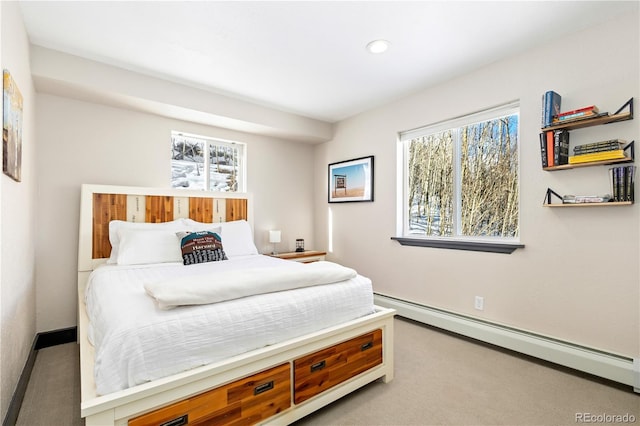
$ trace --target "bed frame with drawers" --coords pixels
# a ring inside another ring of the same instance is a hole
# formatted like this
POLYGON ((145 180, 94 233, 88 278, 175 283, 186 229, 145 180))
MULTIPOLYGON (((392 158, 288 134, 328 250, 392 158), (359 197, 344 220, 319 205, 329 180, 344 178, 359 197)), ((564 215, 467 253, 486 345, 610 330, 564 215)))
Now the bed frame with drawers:
POLYGON ((146 222, 162 222, 186 216, 202 222, 217 222, 245 219, 252 223, 253 214, 250 194, 225 193, 97 185, 82 185, 78 269, 79 338, 81 363, 81 413, 86 425, 172 426, 205 424, 214 425, 289 424, 377 379, 387 382, 393 379, 393 320, 395 310, 377 307, 374 313, 342 324, 229 358, 225 360, 102 396, 96 395, 93 374, 94 351, 87 339, 88 320, 84 302, 84 289, 90 272, 108 258, 111 249, 108 239, 108 222, 115 219, 146 222))

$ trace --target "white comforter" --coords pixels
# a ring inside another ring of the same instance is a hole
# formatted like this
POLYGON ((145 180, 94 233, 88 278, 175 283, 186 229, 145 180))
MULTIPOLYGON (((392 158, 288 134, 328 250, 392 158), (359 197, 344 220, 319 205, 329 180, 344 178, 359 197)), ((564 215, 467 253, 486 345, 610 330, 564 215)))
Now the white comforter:
POLYGON ((95 380, 98 394, 103 395, 193 368, 339 324, 374 312, 372 286, 369 279, 359 275, 341 282, 244 297, 217 303, 193 306, 182 306, 162 311, 155 300, 146 293, 143 283, 169 280, 183 276, 199 276, 207 272, 216 274, 239 269, 279 267, 295 270, 309 266, 266 256, 256 255, 239 257, 224 261, 185 266, 177 263, 139 266, 104 265, 96 269, 89 279, 85 299, 90 322, 89 337, 95 348, 95 380))
POLYGON ((281 268, 282 265, 267 267, 257 267, 191 276, 183 276, 161 281, 146 282, 144 286, 147 293, 156 300, 161 309, 170 309, 178 306, 217 303, 224 301, 255 295, 325 284, 329 284, 347 280, 356 277, 356 271, 335 263, 323 261, 306 264, 299 264, 304 267, 288 268, 281 268))

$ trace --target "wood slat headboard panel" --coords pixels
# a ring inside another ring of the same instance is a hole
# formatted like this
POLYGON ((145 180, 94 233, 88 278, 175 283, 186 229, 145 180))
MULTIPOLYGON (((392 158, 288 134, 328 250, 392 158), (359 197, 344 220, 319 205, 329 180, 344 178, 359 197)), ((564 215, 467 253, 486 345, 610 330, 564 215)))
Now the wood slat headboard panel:
POLYGON ((248 216, 247 204, 246 199, 226 199, 226 221, 240 220, 248 216))
POLYGON ((109 241, 109 222, 112 220, 126 220, 126 195, 122 194, 94 194, 93 201, 93 219, 92 258, 108 258, 111 252, 111 245, 109 241))
POLYGON ((213 222, 214 216, 214 204, 212 198, 189 198, 189 217, 192 219, 200 222, 209 223, 213 222))
POLYGON ((108 258, 111 252, 111 245, 109 241, 109 221, 114 220, 154 223, 166 222, 183 217, 187 217, 200 222, 209 223, 239 220, 247 220, 251 222, 249 201, 250 194, 208 193, 198 191, 164 190, 153 188, 139 188, 83 185, 79 249, 79 270, 86 270, 84 266, 93 261, 108 258), (91 247, 85 247, 88 241, 84 244, 82 239, 90 236, 91 247), (91 229, 84 229, 89 225, 91 229))
POLYGON ((174 197, 168 196, 154 196, 146 195, 145 222, 152 223, 160 223, 174 220, 174 197))

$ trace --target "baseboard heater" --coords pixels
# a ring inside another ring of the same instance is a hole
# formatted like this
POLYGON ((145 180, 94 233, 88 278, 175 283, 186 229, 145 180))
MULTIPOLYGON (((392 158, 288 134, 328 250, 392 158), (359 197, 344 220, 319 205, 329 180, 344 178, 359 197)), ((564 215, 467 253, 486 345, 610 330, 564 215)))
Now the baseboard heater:
POLYGON ((376 293, 374 297, 376 305, 395 309, 398 315, 413 320, 458 334, 534 357, 633 387, 635 392, 640 393, 640 359, 626 357, 536 334, 431 307, 376 293))

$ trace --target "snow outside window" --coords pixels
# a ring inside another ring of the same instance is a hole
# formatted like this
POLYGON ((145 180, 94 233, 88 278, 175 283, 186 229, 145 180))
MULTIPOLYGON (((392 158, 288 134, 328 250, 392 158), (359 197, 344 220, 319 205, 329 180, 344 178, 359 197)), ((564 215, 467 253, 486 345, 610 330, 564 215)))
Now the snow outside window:
POLYGON ((180 188, 226 192, 245 192, 245 154, 246 148, 244 144, 177 132, 171 132, 171 187, 180 188))
POLYGON ((400 133, 400 155, 402 159, 402 223, 399 229, 403 238, 452 239, 479 241, 491 241, 516 242, 519 237, 519 104, 513 103, 507 105, 414 130, 400 133))

